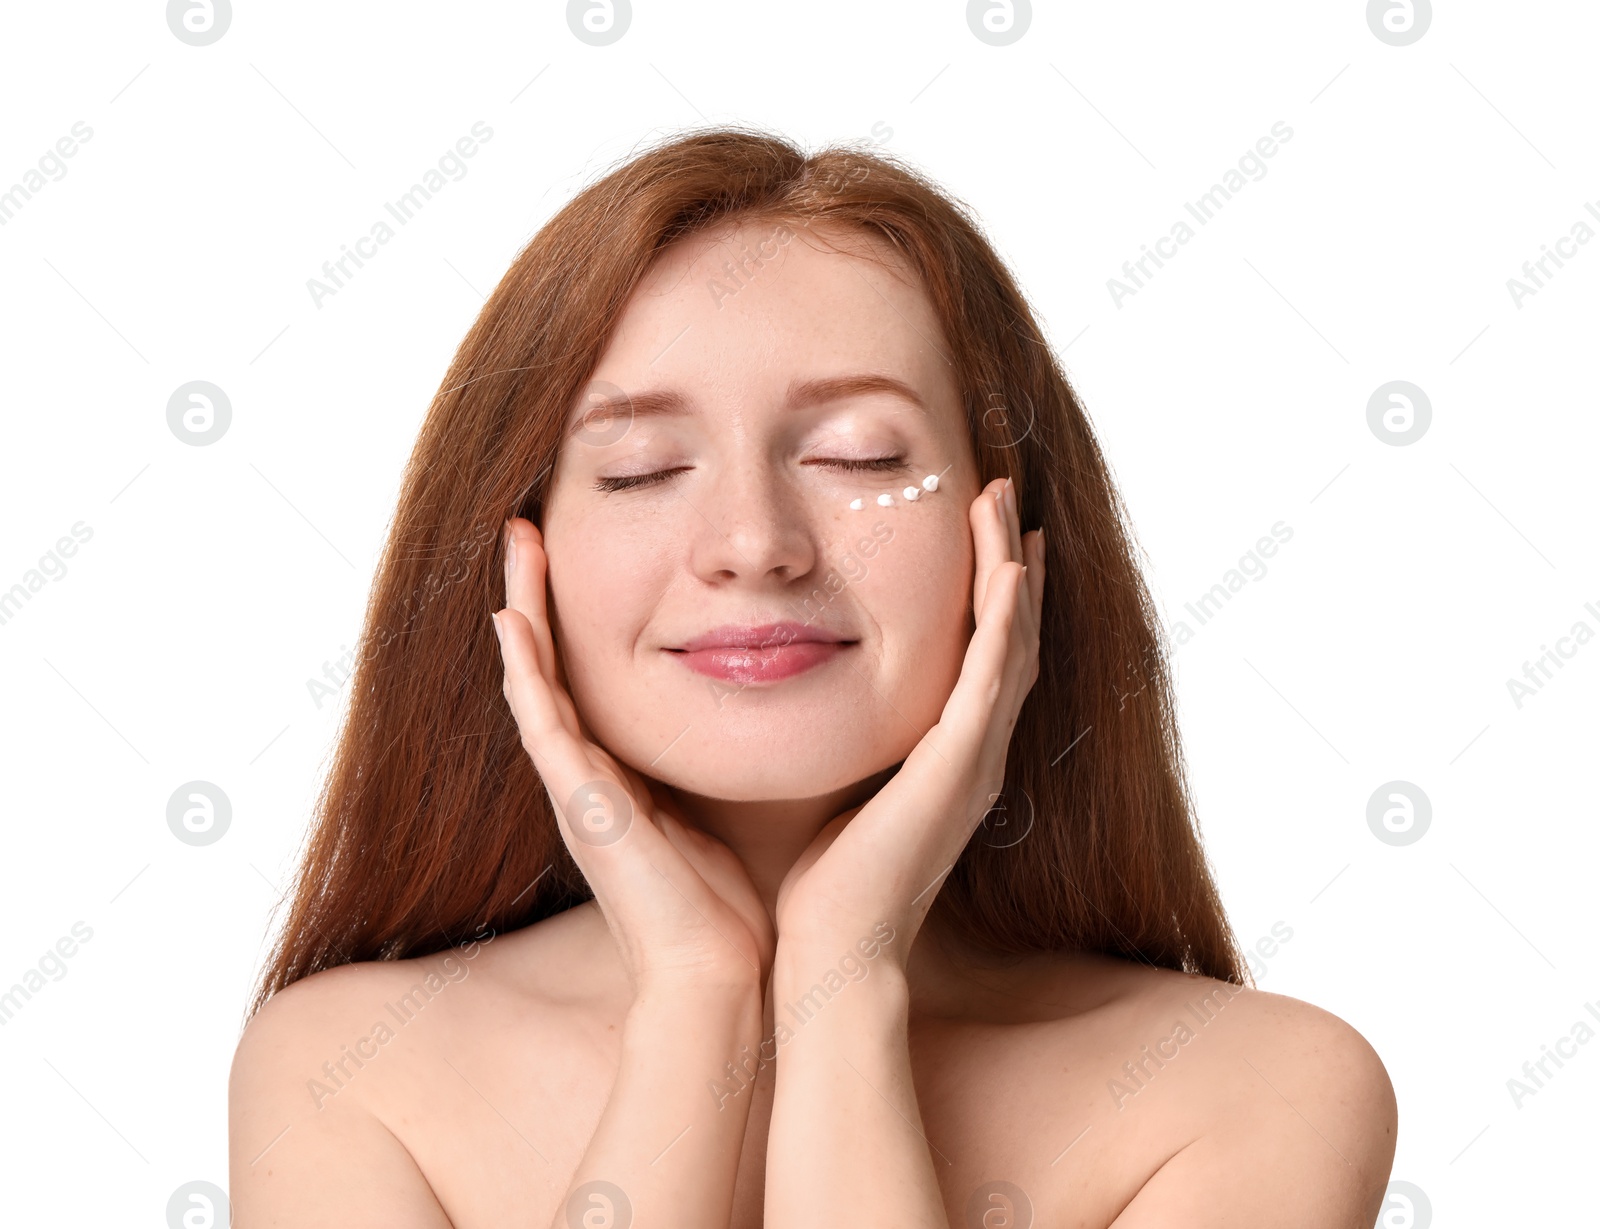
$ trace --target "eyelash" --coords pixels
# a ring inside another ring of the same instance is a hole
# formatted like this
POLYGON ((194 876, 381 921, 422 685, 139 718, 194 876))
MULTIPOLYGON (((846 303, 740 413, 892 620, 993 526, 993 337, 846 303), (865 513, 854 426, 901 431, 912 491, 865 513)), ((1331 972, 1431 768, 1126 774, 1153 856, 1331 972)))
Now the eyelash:
MULTIPOLYGON (((660 471, 650 474, 597 479, 594 489, 609 493, 657 484, 673 474, 683 471, 679 469, 660 471)), ((865 471, 888 472, 904 468, 906 462, 903 456, 867 460, 847 459, 831 459, 819 463, 851 471, 865 471)))

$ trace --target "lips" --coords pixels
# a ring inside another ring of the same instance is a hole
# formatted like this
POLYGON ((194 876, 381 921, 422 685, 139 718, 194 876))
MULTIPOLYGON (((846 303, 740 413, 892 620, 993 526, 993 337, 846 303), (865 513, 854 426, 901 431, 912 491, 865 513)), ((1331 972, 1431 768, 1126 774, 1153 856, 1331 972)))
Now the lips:
POLYGON ((752 626, 724 625, 690 639, 679 649, 667 650, 685 665, 699 673, 726 681, 746 684, 773 682, 792 677, 833 659, 857 642, 807 624, 790 621, 752 626))

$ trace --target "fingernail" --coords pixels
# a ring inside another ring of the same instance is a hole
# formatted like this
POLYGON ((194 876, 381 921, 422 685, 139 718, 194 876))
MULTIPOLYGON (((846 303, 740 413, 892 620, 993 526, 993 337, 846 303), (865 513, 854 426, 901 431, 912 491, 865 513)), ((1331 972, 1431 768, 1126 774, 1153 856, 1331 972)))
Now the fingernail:
POLYGON ((517 545, 514 537, 508 533, 506 552, 508 574, 513 573, 516 567, 517 551, 517 545))
POLYGON ((498 614, 491 614, 491 619, 498 642, 503 646, 503 633, 498 618, 498 614))

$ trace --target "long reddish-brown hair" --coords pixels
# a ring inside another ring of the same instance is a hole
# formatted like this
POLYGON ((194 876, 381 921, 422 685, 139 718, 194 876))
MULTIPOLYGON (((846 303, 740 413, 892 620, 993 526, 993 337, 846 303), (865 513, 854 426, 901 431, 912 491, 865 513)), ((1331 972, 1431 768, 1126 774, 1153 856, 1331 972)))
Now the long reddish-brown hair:
POLYGON ((691 132, 647 150, 576 195, 521 251, 461 343, 418 437, 370 597, 346 714, 281 930, 248 1010, 302 977, 342 963, 423 956, 484 932, 516 930, 590 898, 501 692, 502 664, 489 616, 504 605, 502 524, 511 514, 539 520, 566 413, 581 394, 634 288, 665 246, 710 224, 741 220, 856 229, 884 240, 917 271, 941 324, 983 484, 1006 475, 1016 484, 1023 528, 1045 527, 1050 554, 1038 677, 1013 731, 1002 798, 979 827, 940 892, 937 905, 971 943, 997 953, 1082 949, 1245 984, 1243 963, 1200 844, 1185 779, 1166 644, 1137 560, 1132 531, 1085 413, 1017 285, 966 209, 898 158, 846 145, 809 155, 776 135, 736 126, 691 132))

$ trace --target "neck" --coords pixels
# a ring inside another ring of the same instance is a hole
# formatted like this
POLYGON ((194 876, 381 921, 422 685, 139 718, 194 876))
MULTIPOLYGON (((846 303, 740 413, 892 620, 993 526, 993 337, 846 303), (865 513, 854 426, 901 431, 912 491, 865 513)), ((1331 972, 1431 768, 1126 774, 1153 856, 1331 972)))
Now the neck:
MULTIPOLYGON (((809 798, 750 802, 715 799, 667 787, 686 820, 725 844, 742 862, 771 917, 775 917, 777 894, 783 878, 822 829, 842 812, 867 803, 899 769, 898 764, 841 790, 809 798)), ((958 1014, 972 988, 970 978, 975 970, 992 970, 1016 963, 1014 958, 995 964, 994 956, 969 943, 945 913, 935 906, 920 926, 907 970, 913 992, 913 1008, 939 1015, 958 1014)))
POLYGON ((743 864, 771 917, 775 916, 777 894, 784 877, 824 827, 843 812, 868 802, 899 769, 896 764, 871 777, 837 790, 810 798, 754 801, 731 801, 703 796, 671 787, 666 788, 688 822, 725 844, 743 864))

